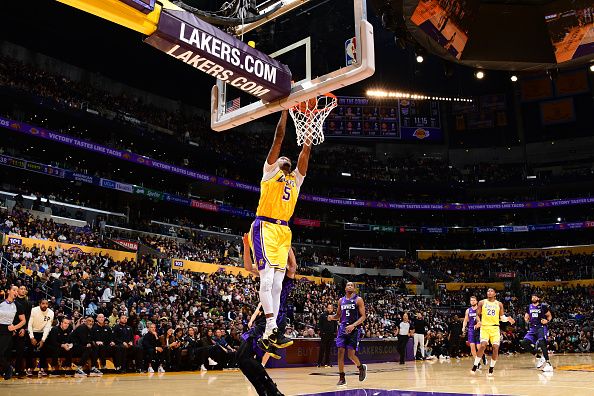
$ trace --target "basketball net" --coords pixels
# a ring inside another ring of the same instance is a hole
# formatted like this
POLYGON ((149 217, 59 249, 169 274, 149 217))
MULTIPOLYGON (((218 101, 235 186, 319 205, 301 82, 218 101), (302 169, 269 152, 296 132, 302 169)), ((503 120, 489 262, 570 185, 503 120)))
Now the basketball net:
POLYGON ((327 93, 301 103, 289 109, 289 112, 295 124, 297 137, 297 143, 300 147, 304 144, 308 146, 321 144, 324 140, 323 124, 326 118, 337 105, 337 99, 335 95, 327 93))

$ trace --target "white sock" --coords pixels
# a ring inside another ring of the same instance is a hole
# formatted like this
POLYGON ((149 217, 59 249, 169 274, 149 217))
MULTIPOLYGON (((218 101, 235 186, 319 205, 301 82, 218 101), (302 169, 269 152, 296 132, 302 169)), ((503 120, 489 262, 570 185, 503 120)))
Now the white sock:
POLYGON ((477 356, 474 361, 474 366, 478 366, 481 360, 481 358, 477 356))
POLYGON ((490 367, 495 367, 496 363, 496 360, 491 359, 490 363, 490 367))

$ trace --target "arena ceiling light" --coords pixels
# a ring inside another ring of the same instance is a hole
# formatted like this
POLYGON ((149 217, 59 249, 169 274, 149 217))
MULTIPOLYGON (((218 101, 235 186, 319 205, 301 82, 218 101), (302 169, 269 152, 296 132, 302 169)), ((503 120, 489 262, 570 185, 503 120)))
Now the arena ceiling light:
POLYGON ((516 75, 512 75, 510 78, 512 82, 516 82, 518 81, 518 77, 516 75))
POLYGON ((346 172, 342 172, 341 175, 345 177, 351 177, 351 173, 346 172))
POLYGON ((591 64, 589 68, 591 72, 594 72, 594 64, 591 64))
POLYGON ((366 96, 371 98, 384 99, 402 99, 425 100, 441 101, 460 102, 473 102, 473 99, 469 98, 454 97, 444 96, 437 96, 424 94, 403 92, 399 91, 389 91, 378 89, 371 89, 366 91, 366 96))
POLYGON ((484 78, 485 77, 485 73, 482 71, 478 71, 475 73, 475 77, 480 80, 484 78))

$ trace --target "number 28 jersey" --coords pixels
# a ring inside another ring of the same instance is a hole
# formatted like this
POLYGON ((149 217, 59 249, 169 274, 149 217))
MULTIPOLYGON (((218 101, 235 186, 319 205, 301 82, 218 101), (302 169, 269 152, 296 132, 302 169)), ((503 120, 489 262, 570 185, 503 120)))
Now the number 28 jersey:
POLYGON ((485 325, 490 326, 498 326, 500 319, 500 308, 498 300, 491 302, 486 298, 483 302, 481 314, 481 323, 484 327, 485 325))
POLYGON ((261 189, 260 198, 256 215, 270 218, 278 220, 289 221, 294 212, 301 186, 303 182, 304 178, 297 169, 286 176, 276 163, 271 165, 265 162, 264 167, 264 174, 261 183, 261 189))

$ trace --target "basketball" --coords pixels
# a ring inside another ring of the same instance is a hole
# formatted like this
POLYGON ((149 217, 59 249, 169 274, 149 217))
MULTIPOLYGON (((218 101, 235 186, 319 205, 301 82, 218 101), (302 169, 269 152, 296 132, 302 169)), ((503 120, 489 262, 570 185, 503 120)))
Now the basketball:
POLYGON ((304 112, 315 110, 317 107, 317 98, 314 97, 300 103, 298 106, 299 111, 306 113, 304 112))

